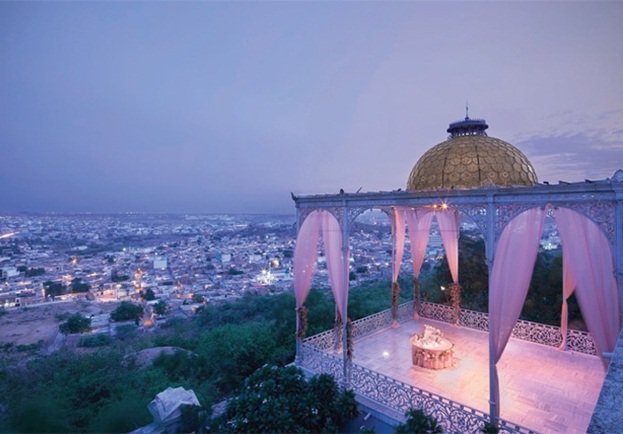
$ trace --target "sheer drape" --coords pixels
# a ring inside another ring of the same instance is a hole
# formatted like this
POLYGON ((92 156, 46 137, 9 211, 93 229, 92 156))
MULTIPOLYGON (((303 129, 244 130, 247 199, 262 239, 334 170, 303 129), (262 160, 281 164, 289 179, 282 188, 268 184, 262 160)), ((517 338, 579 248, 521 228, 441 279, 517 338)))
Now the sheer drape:
POLYGON ((340 317, 345 318, 345 311, 348 295, 348 278, 347 273, 348 265, 348 253, 345 257, 342 250, 342 236, 339 224, 333 215, 325 211, 322 220, 322 231, 325 248, 325 254, 330 283, 340 317))
POLYGON ((598 354, 603 359, 603 352, 609 352, 613 351, 620 330, 619 313, 619 301, 610 247, 607 239, 598 226, 583 215, 566 208, 560 208, 555 211, 554 216, 560 233, 563 251, 569 271, 576 285, 575 293, 584 319, 591 335, 594 339, 598 354))
POLYGON ((520 314, 529 286, 542 234, 545 214, 543 210, 536 208, 524 212, 512 220, 504 230, 498 242, 496 249, 489 289, 489 333, 491 357, 493 363, 490 367, 491 371, 491 389, 496 405, 497 418, 499 415, 499 385, 496 364, 500 359, 510 337, 512 329, 520 314))
POLYGON ((319 236, 320 232, 322 216, 322 211, 314 211, 307 216, 298 231, 293 260, 294 290, 296 302, 296 307, 299 308, 303 305, 309 293, 316 262, 319 236))
POLYGON ((433 212, 426 210, 407 209, 403 214, 407 223, 413 267, 414 277, 419 277, 420 271, 426 255, 426 248, 428 244, 430 229, 432 222, 433 212))
POLYGON ((405 227, 402 209, 395 207, 392 210, 392 229, 394 248, 394 254, 392 268, 392 282, 397 282, 403 257, 405 240, 405 227))
POLYGON ((343 318, 348 297, 348 250, 344 256, 341 229, 335 217, 327 211, 317 210, 310 213, 304 221, 299 230, 293 258, 294 288, 297 308, 302 306, 309 293, 310 288, 317 257, 318 242, 321 231, 322 233, 326 260, 330 283, 338 311, 343 318))
POLYGON ((458 285, 458 250, 459 228, 459 220, 456 210, 447 210, 445 211, 435 212, 435 216, 439 225, 442 240, 452 278, 454 283, 458 285))

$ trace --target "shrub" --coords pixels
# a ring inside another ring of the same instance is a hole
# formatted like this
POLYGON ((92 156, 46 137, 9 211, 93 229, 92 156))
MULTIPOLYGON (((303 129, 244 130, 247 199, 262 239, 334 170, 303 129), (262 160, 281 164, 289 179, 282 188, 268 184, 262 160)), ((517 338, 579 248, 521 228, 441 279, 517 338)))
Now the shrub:
POLYGON ((443 434, 443 429, 438 423, 436 419, 431 416, 426 414, 422 410, 412 409, 406 413, 407 419, 405 423, 397 426, 396 431, 397 434, 443 434))
POLYGON ((59 327, 60 333, 66 334, 81 333, 89 331, 91 328, 91 319, 84 317, 79 313, 75 313, 68 318, 66 322, 62 323, 59 327))
POLYGON ((78 346, 87 348, 94 347, 108 346, 113 340, 107 335, 101 334, 96 334, 98 335, 86 336, 82 337, 79 342, 78 346))

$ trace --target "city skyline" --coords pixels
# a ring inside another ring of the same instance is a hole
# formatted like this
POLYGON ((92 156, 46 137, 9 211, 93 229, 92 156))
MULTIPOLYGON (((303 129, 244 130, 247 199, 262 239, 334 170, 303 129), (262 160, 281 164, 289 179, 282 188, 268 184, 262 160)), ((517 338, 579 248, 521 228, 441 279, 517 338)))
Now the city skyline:
POLYGON ((620 77, 623 59, 618 43, 623 37, 623 4, 614 2, 584 3, 292 3, 28 3, 4 2, 0 4, 0 132, 2 212, 242 212, 293 213, 290 191, 300 194, 401 189, 413 165, 427 149, 445 140, 448 123, 463 118, 465 101, 469 99, 470 117, 487 119, 490 135, 514 144, 531 159, 540 181, 604 179, 623 166, 623 81, 620 77))

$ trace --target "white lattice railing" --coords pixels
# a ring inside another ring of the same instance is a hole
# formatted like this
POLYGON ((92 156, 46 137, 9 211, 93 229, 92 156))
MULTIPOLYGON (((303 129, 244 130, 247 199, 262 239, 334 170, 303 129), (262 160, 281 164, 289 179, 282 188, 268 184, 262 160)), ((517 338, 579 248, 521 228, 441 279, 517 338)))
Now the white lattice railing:
MULTIPOLYGON (((559 327, 522 320, 518 320, 512 331, 512 337, 523 340, 558 348, 562 342, 562 335, 559 327)), ((388 309, 353 322, 353 338, 357 339, 383 329, 391 324, 391 310, 388 309)), ((593 339, 590 334, 584 331, 569 329, 567 334, 566 349, 591 355, 597 355, 593 339)), ((449 323, 454 323, 454 312, 450 306, 426 302, 421 302, 420 314, 422 317, 449 323)), ((482 331, 488 331, 488 317, 486 313, 463 309, 460 313, 459 322, 461 326, 482 331)), ((326 350, 333 348, 335 343, 333 330, 329 330, 306 339, 305 342, 310 344, 319 349, 326 350)), ((403 322, 412 318, 413 310, 413 301, 399 305, 398 312, 398 321, 403 322)))
MULTIPOLYGON (((562 334, 559 327, 522 320, 518 320, 513 329, 512 333, 512 337, 523 340, 553 347, 559 347, 562 342, 562 334)), ((566 349, 591 355, 596 355, 596 349, 592 338, 588 332, 578 330, 569 329, 567 333, 566 349)), ((421 305, 420 315, 423 317, 444 322, 452 323, 454 318, 452 308, 449 306, 432 303, 424 302, 421 305)), ((488 331, 488 315, 485 313, 461 309, 460 316, 459 325, 482 331, 488 331)))
MULTIPOLYGON (((489 419, 485 413, 394 379, 351 362, 348 367, 350 371, 350 382, 349 387, 357 394, 403 414, 412 408, 419 409, 434 417, 443 428, 445 432, 456 433, 480 433, 489 419)), ((315 373, 326 373, 334 376, 337 382, 343 382, 343 359, 335 354, 330 354, 318 349, 306 342, 302 346, 300 357, 298 365, 315 373)), ((533 433, 530 430, 500 419, 500 433, 533 433)))

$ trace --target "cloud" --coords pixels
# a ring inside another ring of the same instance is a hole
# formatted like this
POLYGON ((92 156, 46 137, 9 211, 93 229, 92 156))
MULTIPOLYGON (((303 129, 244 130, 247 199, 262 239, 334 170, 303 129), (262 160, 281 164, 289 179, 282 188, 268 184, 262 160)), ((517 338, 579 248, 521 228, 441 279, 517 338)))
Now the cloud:
POLYGON ((541 180, 550 180, 555 181, 559 179, 574 181, 585 179, 601 179, 609 177, 618 169, 623 168, 623 138, 620 134, 613 137, 607 132, 592 132, 591 134, 579 133, 567 135, 534 136, 517 144, 526 154, 535 167, 537 174, 541 180))
POLYGON ((551 124, 549 128, 540 129, 515 140, 516 144, 528 157, 535 167, 540 180, 556 181, 558 180, 575 181, 586 179, 602 179, 610 177, 618 169, 623 168, 623 132, 618 121, 622 116, 623 110, 612 110, 589 117, 568 111, 549 117, 546 121, 551 124))

